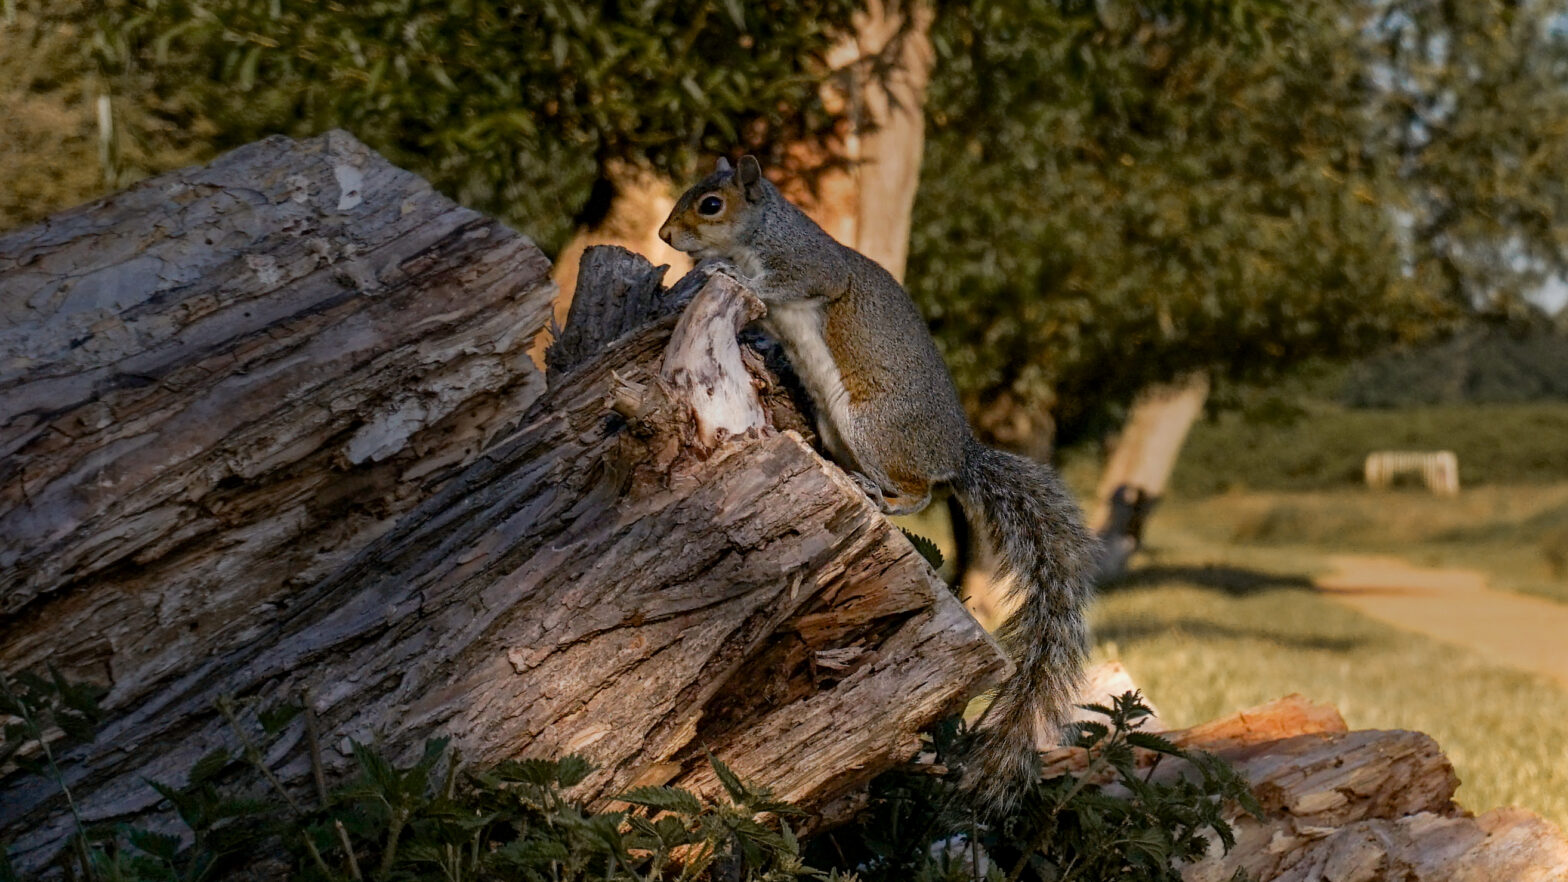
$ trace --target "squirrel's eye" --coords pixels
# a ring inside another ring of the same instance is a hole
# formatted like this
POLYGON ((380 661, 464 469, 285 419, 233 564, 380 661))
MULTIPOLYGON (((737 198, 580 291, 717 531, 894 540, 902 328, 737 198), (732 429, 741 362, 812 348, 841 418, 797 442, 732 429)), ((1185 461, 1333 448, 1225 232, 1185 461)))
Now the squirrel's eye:
POLYGON ((718 214, 724 207, 724 201, 718 196, 710 195, 703 198, 700 202, 698 208, 699 213, 705 216, 713 216, 718 214))

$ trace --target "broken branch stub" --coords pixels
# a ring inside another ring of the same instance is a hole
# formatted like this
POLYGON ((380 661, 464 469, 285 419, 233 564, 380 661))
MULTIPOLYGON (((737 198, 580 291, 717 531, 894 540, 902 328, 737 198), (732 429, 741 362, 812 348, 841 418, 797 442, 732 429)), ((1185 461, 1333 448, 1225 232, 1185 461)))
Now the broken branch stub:
POLYGON ((698 442, 710 449, 725 437, 738 435, 765 426, 766 418, 741 354, 738 336, 743 327, 766 313, 766 307, 754 294, 724 272, 715 272, 686 306, 672 334, 659 374, 675 395, 686 401, 696 425, 698 442))

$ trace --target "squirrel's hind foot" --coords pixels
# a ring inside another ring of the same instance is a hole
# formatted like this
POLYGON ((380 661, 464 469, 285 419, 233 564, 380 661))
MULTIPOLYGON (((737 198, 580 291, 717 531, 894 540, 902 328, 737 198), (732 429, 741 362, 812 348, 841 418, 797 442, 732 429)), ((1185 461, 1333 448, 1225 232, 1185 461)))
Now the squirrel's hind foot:
POLYGON ((925 508, 929 503, 931 496, 929 488, 924 494, 919 496, 890 493, 876 480, 860 472, 849 472, 850 476, 883 514, 893 516, 917 513, 925 508))

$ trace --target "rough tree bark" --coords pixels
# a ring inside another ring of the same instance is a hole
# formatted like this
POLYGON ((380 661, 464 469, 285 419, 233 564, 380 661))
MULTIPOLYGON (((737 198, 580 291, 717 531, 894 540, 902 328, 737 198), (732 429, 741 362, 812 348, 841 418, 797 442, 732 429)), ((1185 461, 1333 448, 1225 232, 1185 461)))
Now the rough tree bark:
POLYGON ((318 580, 440 486, 444 477, 467 463, 544 390, 544 379, 525 355, 528 341, 547 320, 551 291, 544 255, 501 224, 451 203, 414 175, 391 166, 346 134, 333 133, 303 143, 273 138, 235 151, 209 166, 172 173, 0 239, 0 651, 0 665, 13 670, 52 661, 72 675, 112 684, 111 709, 142 701, 180 672, 192 648, 218 653, 249 641, 298 588, 318 580))
MULTIPOLYGON (((591 251, 543 394, 524 350, 548 311, 543 262, 522 238, 450 204, 341 134, 298 145, 274 139, 0 240, 0 276, 9 304, 53 304, 31 327, 7 329, 6 526, 6 569, 8 606, 0 625, 0 663, 10 670, 68 652, 75 671, 109 682, 108 722, 94 741, 64 754, 65 778, 86 821, 170 822, 148 780, 178 783, 202 754, 235 738, 214 703, 225 694, 246 697, 241 726, 267 705, 305 701, 319 722, 324 763, 338 771, 350 763, 348 739, 377 740, 395 757, 414 753, 427 736, 450 735, 470 763, 579 750, 600 766, 580 792, 602 802, 630 784, 672 781, 712 791, 704 750, 806 807, 823 805, 916 751, 919 730, 997 677, 1007 665, 994 645, 854 484, 783 425, 799 416, 733 338, 750 305, 734 281, 699 271, 666 293, 646 261, 619 250, 591 251), (685 328, 667 315, 693 296, 685 328), (57 354, 56 342, 86 334, 87 344, 57 354)), ((0 829, 24 870, 49 859, 72 827, 54 783, 13 773, 0 780, 0 829)), ((302 718, 268 760, 285 786, 305 788, 310 774, 302 718)))

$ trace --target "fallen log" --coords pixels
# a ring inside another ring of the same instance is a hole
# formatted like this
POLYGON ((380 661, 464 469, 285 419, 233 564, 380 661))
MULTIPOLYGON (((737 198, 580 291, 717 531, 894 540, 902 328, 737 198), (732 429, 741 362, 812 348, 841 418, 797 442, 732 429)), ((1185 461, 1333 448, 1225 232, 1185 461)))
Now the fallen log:
POLYGON ((285 608, 292 593, 340 565, 469 462, 544 391, 544 378, 527 357, 527 344, 548 319, 552 293, 547 260, 531 243, 490 219, 456 205, 341 132, 302 142, 275 137, 238 150, 205 167, 174 172, 0 238, 0 635, 0 668, 14 671, 52 662, 70 676, 112 685, 108 708, 142 703, 188 668, 189 659, 243 646, 285 608))
POLYGON ((1390 879, 1412 882, 1481 882, 1485 880, 1556 880, 1568 877, 1568 841, 1554 826, 1524 809, 1498 809, 1474 818, 1453 800, 1459 780, 1447 758, 1428 735, 1402 731, 1333 731, 1322 713, 1299 714, 1300 705, 1280 703, 1280 717, 1270 721, 1267 707, 1237 715, 1251 720, 1201 727, 1221 736, 1209 744, 1188 734, 1182 744, 1209 749, 1230 762, 1247 779, 1264 810, 1264 819, 1240 815, 1234 821, 1237 845, 1226 855, 1215 845, 1204 860, 1183 869, 1186 882, 1227 882, 1240 868, 1260 882, 1304 882, 1327 879, 1361 882, 1390 879), (1237 730, 1286 730, 1294 724, 1306 732, 1270 741, 1235 735, 1237 730))
MULTIPOLYGON (((146 781, 180 783, 198 759, 271 706, 302 701, 313 712, 293 721, 268 764, 285 789, 309 787, 308 721, 329 774, 349 767, 352 741, 376 741, 392 760, 412 758, 428 736, 449 735, 468 763, 581 751, 598 765, 578 793, 601 805, 630 785, 670 781, 712 792, 705 752, 810 809, 842 796, 917 750, 919 731, 1001 674, 1006 661, 919 556, 846 477, 785 426, 800 420, 756 358, 735 346, 735 330, 756 306, 732 279, 700 270, 667 291, 642 259, 619 250, 590 252, 543 391, 523 354, 549 309, 542 262, 523 238, 450 204, 339 133, 301 144, 274 139, 0 240, 0 283, 9 291, 49 289, 73 264, 46 262, 50 248, 86 261, 108 239, 93 309, 114 329, 150 311, 162 336, 135 331, 50 362, 51 348, 8 336, 5 437, 16 459, 0 513, 48 548, 8 544, 0 664, 9 669, 68 653, 72 672, 108 683, 108 721, 94 740, 62 755, 64 776, 84 821, 169 826, 170 809, 146 781), (408 249, 332 248, 348 265, 322 264, 308 242, 325 225, 354 239, 374 226, 353 211, 390 223, 408 249), (102 413, 91 432, 38 428, 64 414, 102 413), (208 244, 164 253, 159 223, 208 244), (127 435, 162 457, 115 460, 127 435), (499 376, 461 366, 502 352, 499 376), (235 722, 214 708, 225 695, 245 698, 235 722)), ((9 770, 0 781, 0 832, 24 872, 49 861, 75 824, 54 783, 9 770)))

